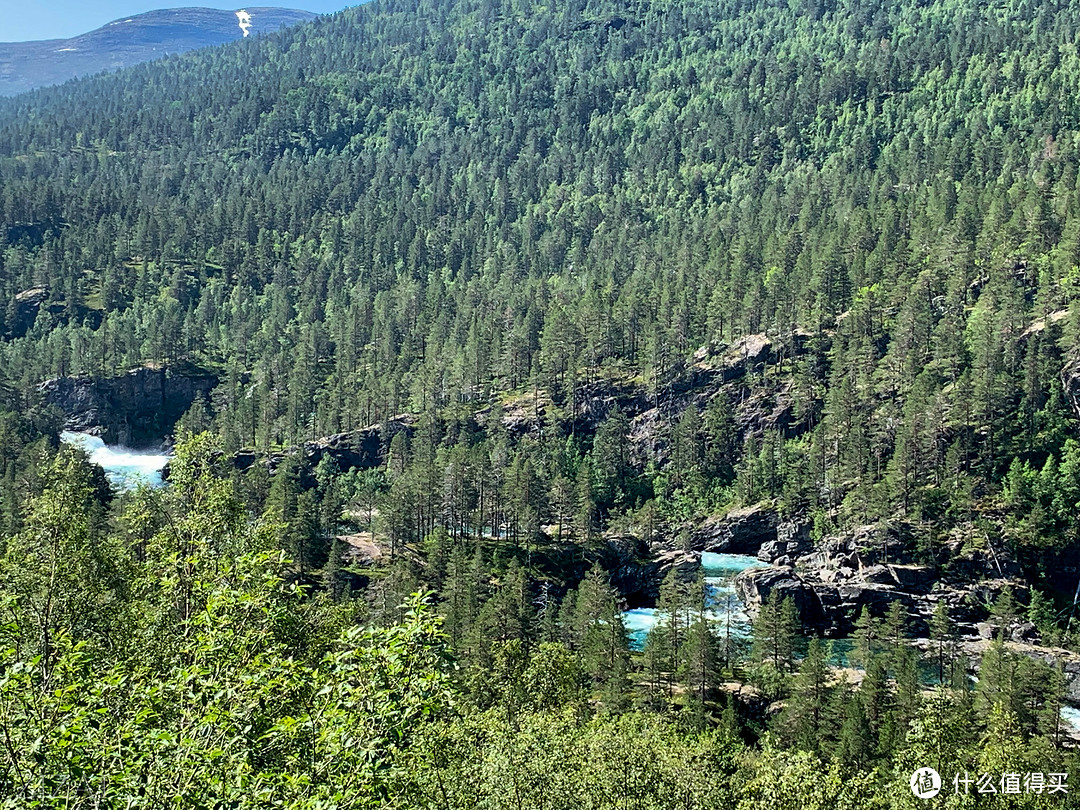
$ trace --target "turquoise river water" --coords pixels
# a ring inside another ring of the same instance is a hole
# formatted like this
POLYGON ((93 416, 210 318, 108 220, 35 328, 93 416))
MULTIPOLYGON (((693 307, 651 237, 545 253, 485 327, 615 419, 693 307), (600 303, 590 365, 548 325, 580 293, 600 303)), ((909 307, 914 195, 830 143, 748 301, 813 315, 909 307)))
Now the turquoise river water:
POLYGON ((118 488, 124 490, 135 489, 141 482, 152 486, 161 486, 163 482, 161 472, 170 457, 159 452, 138 450, 117 446, 106 445, 100 437, 82 433, 66 431, 61 434, 61 440, 66 443, 79 446, 86 450, 92 462, 102 467, 111 483, 118 488))

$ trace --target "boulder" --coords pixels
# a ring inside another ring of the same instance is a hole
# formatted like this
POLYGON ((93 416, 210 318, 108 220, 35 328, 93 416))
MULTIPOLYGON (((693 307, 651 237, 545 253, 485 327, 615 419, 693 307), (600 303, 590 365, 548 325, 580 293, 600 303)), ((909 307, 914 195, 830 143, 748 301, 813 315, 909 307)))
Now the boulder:
POLYGON ((837 586, 836 591, 842 608, 856 616, 860 613, 863 606, 868 607, 873 615, 883 615, 891 603, 898 600, 903 601, 904 594, 891 585, 871 582, 851 582, 837 586))
POLYGON ((763 333, 743 336, 733 344, 728 353, 728 360, 732 365, 740 363, 753 367, 770 362, 773 354, 773 346, 771 340, 763 333))
POLYGON ((789 544, 793 543, 797 544, 800 550, 807 550, 812 546, 810 533, 811 527, 810 523, 805 521, 799 521, 789 520, 778 523, 777 530, 777 540, 789 544))
POLYGON ((1039 642, 1039 632, 1033 623, 1029 622, 1020 622, 1009 628, 1009 637, 1012 641, 1018 643, 1031 644, 1039 642))
POLYGON ((746 570, 737 576, 734 583, 737 594, 744 604, 749 615, 754 616, 759 612, 761 606, 775 590, 781 599, 791 598, 804 625, 819 625, 823 618, 822 606, 814 589, 807 585, 791 568, 774 566, 765 568, 746 570))
POLYGON ((666 550, 657 554, 655 561, 657 572, 657 580, 661 581, 666 578, 669 571, 676 570, 678 579, 684 582, 692 582, 697 575, 700 565, 700 557, 697 553, 681 550, 666 550))
POLYGON ((932 567, 924 565, 913 565, 891 565, 887 566, 894 582, 901 588, 910 592, 926 593, 932 588, 936 579, 936 572, 932 567))
POLYGON ((798 557, 810 551, 812 547, 807 524, 796 524, 790 521, 776 525, 776 540, 767 540, 761 544, 757 554, 758 558, 764 561, 778 564, 780 558, 793 558, 798 557))
POLYGON ((883 565, 878 564, 866 567, 859 573, 859 579, 867 583, 890 585, 895 583, 892 573, 888 567, 883 565))

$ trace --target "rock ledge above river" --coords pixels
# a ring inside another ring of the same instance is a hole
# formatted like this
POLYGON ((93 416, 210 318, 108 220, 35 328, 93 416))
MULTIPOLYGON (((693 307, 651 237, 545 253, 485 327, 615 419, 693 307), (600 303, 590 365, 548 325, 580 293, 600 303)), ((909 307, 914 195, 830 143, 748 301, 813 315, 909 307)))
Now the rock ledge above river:
POLYGON ((178 364, 164 367, 143 366, 116 377, 102 378, 85 375, 55 378, 45 382, 39 387, 46 402, 57 406, 65 415, 65 429, 99 435, 109 444, 136 445, 159 440, 171 433, 176 423, 198 397, 206 397, 219 381, 215 375, 193 366, 178 364))

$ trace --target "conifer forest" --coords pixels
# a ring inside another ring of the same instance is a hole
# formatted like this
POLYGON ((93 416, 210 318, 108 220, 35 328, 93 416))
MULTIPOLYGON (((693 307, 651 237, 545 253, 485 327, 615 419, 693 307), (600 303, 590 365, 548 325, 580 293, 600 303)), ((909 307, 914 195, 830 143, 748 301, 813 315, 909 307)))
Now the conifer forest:
POLYGON ((1080 807, 1080 289, 1080 1, 1045 0, 374 0, 277 32, 0 99, 0 808, 221 810, 882 810, 1080 807), (168 457, 159 481, 120 478, 100 454, 168 457))

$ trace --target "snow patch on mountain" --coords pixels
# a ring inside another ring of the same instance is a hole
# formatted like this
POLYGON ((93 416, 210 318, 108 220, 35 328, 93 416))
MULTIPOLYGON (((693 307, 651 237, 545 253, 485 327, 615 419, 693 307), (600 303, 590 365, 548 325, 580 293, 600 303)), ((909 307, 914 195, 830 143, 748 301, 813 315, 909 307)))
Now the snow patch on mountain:
POLYGON ((249 30, 252 25, 252 18, 250 13, 242 9, 235 12, 239 22, 239 26, 243 32, 243 36, 246 37, 249 35, 249 30))

